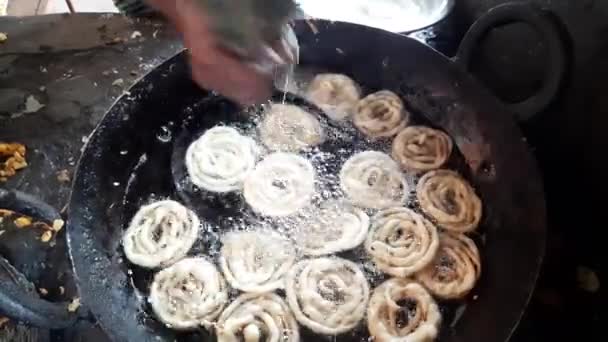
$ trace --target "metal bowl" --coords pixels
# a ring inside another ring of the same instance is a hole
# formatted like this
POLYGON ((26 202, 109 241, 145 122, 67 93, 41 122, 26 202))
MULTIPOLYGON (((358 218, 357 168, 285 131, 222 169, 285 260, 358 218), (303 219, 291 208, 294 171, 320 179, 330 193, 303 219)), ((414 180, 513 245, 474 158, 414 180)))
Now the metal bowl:
POLYGON ((434 24, 446 17, 454 7, 454 0, 330 0, 296 0, 302 10, 308 17, 354 23, 382 29, 388 31, 399 33, 406 33, 416 31, 434 24))

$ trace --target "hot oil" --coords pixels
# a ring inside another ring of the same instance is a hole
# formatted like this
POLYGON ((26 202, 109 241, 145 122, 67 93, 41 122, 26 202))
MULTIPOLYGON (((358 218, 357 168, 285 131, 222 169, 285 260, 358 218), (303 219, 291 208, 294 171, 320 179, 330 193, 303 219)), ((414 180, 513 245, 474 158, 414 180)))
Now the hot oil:
MULTIPOLYGON (((328 200, 343 198, 338 175, 343 164, 353 155, 359 152, 373 150, 390 154, 392 139, 370 140, 356 129, 350 121, 335 122, 326 117, 321 110, 304 99, 308 83, 319 70, 303 69, 284 79, 280 88, 288 88, 290 92, 276 91, 272 102, 296 105, 313 114, 319 119, 324 131, 325 141, 319 145, 297 153, 312 162, 315 172, 315 191, 310 206, 293 216, 278 218, 265 217, 256 213, 249 207, 240 191, 223 194, 213 193, 198 188, 191 183, 183 160, 188 146, 208 129, 220 125, 233 127, 241 133, 254 139, 260 148, 260 160, 272 152, 265 148, 260 139, 258 127, 269 104, 243 109, 228 101, 214 96, 207 97, 187 109, 186 119, 181 125, 171 124, 163 126, 159 132, 157 152, 143 156, 134 169, 125 193, 123 222, 125 229, 138 208, 153 201, 170 198, 178 201, 195 211, 203 223, 198 240, 188 255, 203 255, 217 263, 221 248, 222 234, 232 230, 245 231, 270 228, 288 237, 293 237, 304 224, 317 214, 317 209, 328 200)), ((375 267, 362 246, 335 255, 353 261, 364 271, 372 289, 388 278, 375 267)), ((339 336, 318 336, 300 325, 304 340, 369 341, 365 318, 355 330, 339 336)), ((130 272, 134 285, 143 295, 147 295, 155 271, 144 270, 138 267, 131 267, 130 272)), ((451 322, 462 314, 463 302, 440 303, 444 322, 451 322)), ((406 206, 421 212, 415 197, 415 186, 419 177, 411 174, 405 174, 410 192, 406 206)), ((456 149, 445 167, 460 171, 466 176, 466 166, 460 153, 456 149)), ((417 113, 413 111, 409 124, 432 126, 417 113)), ((361 88, 364 96, 379 89, 361 88)), ((371 218, 376 210, 365 210, 371 218)), ((443 323, 443 329, 452 324, 443 323)), ((152 313, 148 306, 146 315, 152 313)), ((238 294, 233 290, 232 298, 238 294)))

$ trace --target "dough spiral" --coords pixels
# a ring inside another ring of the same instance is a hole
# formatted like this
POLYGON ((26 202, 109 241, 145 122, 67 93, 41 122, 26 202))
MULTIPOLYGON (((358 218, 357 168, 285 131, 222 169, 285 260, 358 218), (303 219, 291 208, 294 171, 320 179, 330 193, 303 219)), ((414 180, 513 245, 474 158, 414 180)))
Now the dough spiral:
POLYGON ((442 166, 448 159, 452 151, 453 145, 451 138, 444 132, 427 127, 421 126, 409 126, 402 130, 396 137, 393 142, 392 149, 392 156, 401 166, 405 170, 416 172, 426 171, 436 169, 442 166))
POLYGON ((313 79, 308 88, 307 93, 307 98, 313 103, 319 107, 333 120, 340 121, 345 119, 351 115, 356 107, 361 95, 359 87, 350 77, 340 74, 319 74, 313 79))
POLYGON ((472 231, 476 229, 480 221, 482 214, 482 208, 481 201, 470 184, 454 171, 442 169, 428 172, 419 181, 417 188, 417 197, 422 211, 434 220, 440 227, 450 231, 462 233, 472 231))
POLYGON ((368 329, 374 341, 383 342, 389 341, 426 342, 436 338, 441 320, 441 315, 438 307, 429 293, 419 284, 407 279, 393 278, 384 282, 373 291, 367 313, 368 329), (415 304, 415 309, 408 309, 411 303, 415 304))
POLYGON ((172 266, 157 273, 151 287, 149 301, 155 314, 159 320, 175 329, 182 330, 194 329, 202 325, 209 328, 221 312, 228 300, 227 290, 225 281, 212 263, 203 258, 188 258, 180 261, 172 266))
POLYGON ((296 234, 296 240, 300 249, 305 255, 318 256, 329 254, 352 249, 363 243, 368 232, 370 219, 367 214, 363 211, 359 209, 341 201, 331 201, 325 203, 317 213, 311 218, 313 222, 307 222, 296 234))
POLYGON ((208 130, 198 139, 191 144, 187 150, 185 160, 186 167, 192 182, 197 186, 208 191, 224 193, 240 189, 245 178, 254 168, 258 152, 256 144, 251 138, 242 135, 234 128, 222 126, 218 126, 208 130))
POLYGON ((142 206, 133 218, 123 237, 123 248, 127 259, 133 263, 146 268, 154 268, 167 266, 172 264, 185 256, 197 239, 200 223, 196 214, 179 203, 171 200, 165 200, 142 206))
POLYGON ((246 178, 244 186, 244 198, 253 210, 263 215, 272 216, 286 216, 292 214, 301 209, 309 203, 314 192, 314 183, 315 175, 313 166, 308 160, 295 154, 276 152, 268 156, 255 167, 254 171, 246 178))
POLYGON ((284 104, 272 104, 266 113, 259 129, 261 139, 265 146, 274 151, 281 150, 279 151, 295 152, 310 147, 318 145, 324 141, 324 133, 320 123, 316 116, 303 110, 299 106, 284 104))
POLYGON ((342 189, 345 194, 353 204, 367 208, 380 209, 395 206, 403 205, 409 194, 409 187, 405 178, 398 166, 387 154, 375 151, 365 151, 354 155, 346 161, 341 170, 340 175, 340 184, 342 189))
POLYGON ((296 257, 295 249, 292 243, 277 233, 270 231, 259 230, 255 231, 229 232, 222 239, 222 245, 219 263, 226 279, 232 287, 242 291, 256 293, 269 292, 284 287, 284 276, 293 265, 296 257))
POLYGON ((479 252, 474 242, 469 238, 462 234, 455 234, 445 233, 440 235, 440 246, 439 251, 433 262, 429 265, 417 275, 418 280, 432 293, 440 298, 449 299, 457 299, 466 296, 474 286, 480 275, 481 271, 481 265, 479 252))
POLYGON ((437 252, 439 245, 439 237, 436 227, 421 215, 407 208, 401 207, 386 209, 377 213, 372 219, 372 225, 366 243, 366 249, 379 269, 385 273, 398 277, 406 277, 422 269, 432 261, 437 252))
POLYGON ((248 293, 240 296, 224 310, 218 321, 216 329, 218 342, 296 342, 300 341, 299 328, 287 304, 277 295, 273 293, 259 294, 252 294, 248 293))
POLYGON ((301 261, 295 265, 286 277, 286 294, 287 300, 297 320, 315 332, 320 334, 335 335, 343 333, 353 329, 363 318, 369 297, 369 286, 364 275, 357 265, 350 261, 339 258, 321 258, 301 261))
POLYGON ((372 138, 391 137, 395 135, 405 127, 409 119, 409 114, 404 108, 402 100, 392 91, 384 90, 371 94, 359 101, 353 116, 353 122, 356 127, 366 135, 372 138))

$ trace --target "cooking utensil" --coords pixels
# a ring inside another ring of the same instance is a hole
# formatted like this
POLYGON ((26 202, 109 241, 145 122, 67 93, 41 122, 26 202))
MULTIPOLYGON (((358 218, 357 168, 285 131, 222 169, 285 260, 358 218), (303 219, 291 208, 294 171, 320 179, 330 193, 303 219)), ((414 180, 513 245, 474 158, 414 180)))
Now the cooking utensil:
MULTIPOLYGON (((506 340, 515 328, 532 292, 542 259, 546 232, 543 188, 537 168, 508 109, 468 75, 465 68, 415 40, 380 30, 352 24, 313 20, 296 22, 295 28, 300 41, 302 66, 313 66, 350 75, 368 89, 392 89, 401 95, 411 108, 433 125, 443 129, 452 136, 465 161, 471 179, 484 200, 486 242, 482 249, 484 272, 476 290, 477 299, 468 303, 464 314, 453 328, 447 322, 441 336, 449 341, 506 340)), ((238 107, 212 93, 201 91, 190 81, 185 55, 180 54, 161 65, 142 79, 112 107, 89 140, 79 163, 68 213, 68 243, 82 298, 111 338, 117 341, 171 340, 176 337, 187 338, 166 328, 146 314, 146 301, 135 289, 128 264, 123 261, 120 243, 124 225, 130 217, 124 208, 135 204, 123 202, 126 191, 148 195, 154 186, 162 191, 173 191, 171 168, 174 137, 180 134, 183 120, 196 108, 208 126, 217 123, 218 113, 234 115, 238 107), (130 179, 133 168, 145 168, 138 178, 130 179)), ((543 20, 545 13, 530 5, 511 4, 503 6, 487 15, 504 19, 505 11, 532 11, 552 40, 559 36, 550 21, 543 20)), ((493 22, 484 16, 483 28, 486 32, 493 22)), ((557 73, 563 73, 563 64, 551 63, 557 73)), ((555 47, 551 54, 563 52, 561 46, 549 45, 555 47)))
POLYGON ((360 0, 336 0, 329 2, 321 0, 299 0, 298 3, 303 12, 314 18, 347 22, 373 27, 397 33, 402 33, 416 31, 435 24, 447 16, 454 7, 454 0, 378 0, 374 1, 360 0))
POLYGON ((537 92, 530 97, 517 103, 505 103, 509 110, 514 113, 519 121, 527 121, 548 106, 554 99, 560 88, 565 74, 567 58, 563 40, 560 35, 557 19, 549 13, 538 9, 531 10, 529 5, 522 3, 508 3, 491 9, 472 25, 461 42, 455 60, 466 69, 470 69, 472 57, 476 47, 490 30, 496 27, 517 22, 527 23, 538 32, 546 44, 548 53, 547 65, 544 74, 544 79, 537 92))
MULTIPOLYGON (((545 231, 545 208, 541 180, 535 163, 509 111, 477 83, 464 69, 428 47, 406 37, 359 25, 314 20, 295 24, 301 47, 301 65, 315 66, 350 75, 369 89, 392 89, 399 93, 411 107, 452 136, 466 162, 473 182, 486 204, 485 214, 486 240, 483 250, 484 273, 476 291, 478 298, 468 303, 465 313, 453 329, 445 328, 442 336, 449 341, 507 340, 521 316, 533 289, 544 251, 545 231)), ((83 301, 88 304, 110 337, 117 341, 173 340, 178 335, 147 316, 145 299, 135 289, 129 271, 130 265, 123 261, 120 244, 123 227, 130 217, 124 208, 134 204, 124 201, 125 191, 145 196, 152 192, 163 194, 173 191, 171 168, 172 138, 180 134, 181 124, 189 115, 201 115, 208 128, 239 110, 235 105, 196 88, 189 79, 184 55, 178 55, 157 68, 138 83, 110 110, 91 137, 81 158, 70 203, 68 229, 70 250, 83 301), (134 168, 138 168, 138 177, 130 178, 134 168)))

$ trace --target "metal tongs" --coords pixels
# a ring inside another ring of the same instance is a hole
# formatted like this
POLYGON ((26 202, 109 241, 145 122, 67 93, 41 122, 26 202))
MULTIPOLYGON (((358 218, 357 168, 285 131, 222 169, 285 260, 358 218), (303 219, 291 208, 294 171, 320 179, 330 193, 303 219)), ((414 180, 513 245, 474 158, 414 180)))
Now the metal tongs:
POLYGON ((289 23, 296 15, 297 6, 293 0, 195 0, 202 7, 211 19, 211 29, 219 38, 221 47, 240 58, 260 72, 270 75, 279 68, 293 65, 298 63, 299 49, 297 38, 289 23))

